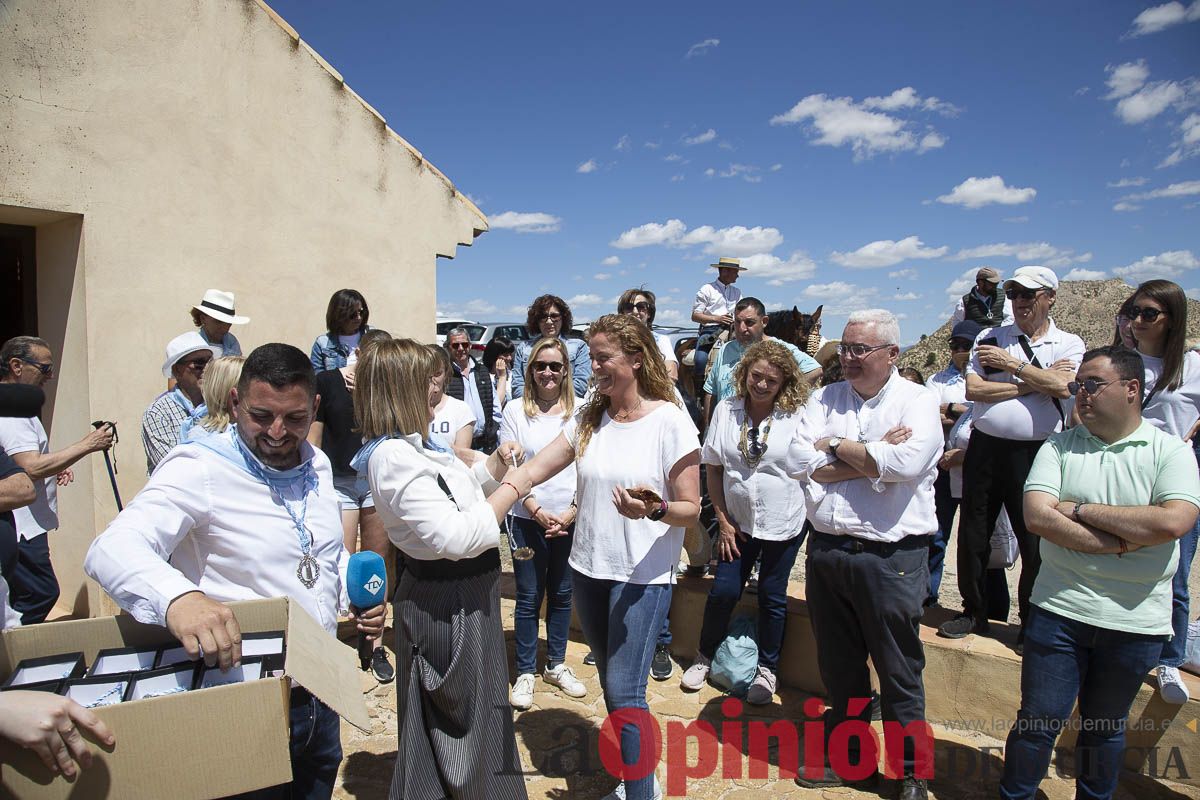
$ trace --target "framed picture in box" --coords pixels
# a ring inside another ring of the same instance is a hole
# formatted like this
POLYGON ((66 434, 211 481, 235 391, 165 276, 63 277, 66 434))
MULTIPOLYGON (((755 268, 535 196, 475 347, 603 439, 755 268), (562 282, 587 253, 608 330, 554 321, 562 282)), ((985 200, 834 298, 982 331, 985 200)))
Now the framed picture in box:
POLYGON ((183 663, 197 664, 202 663, 200 660, 192 661, 183 646, 176 643, 171 645, 163 646, 158 652, 155 662, 155 668, 171 666, 183 663))
POLYGON ((146 699, 189 691, 194 688, 200 671, 200 662, 186 662, 132 674, 132 680, 127 699, 131 701, 146 699))
POLYGON ((42 681, 5 687, 0 687, 0 691, 10 691, 14 690, 31 691, 38 691, 56 694, 60 694, 64 681, 61 679, 42 681))
POLYGON ((37 657, 24 659, 19 662, 16 668, 4 684, 3 689, 23 687, 28 684, 54 680, 74 679, 85 675, 84 655, 80 652, 63 654, 37 657))
POLYGON ((132 677, 129 673, 118 675, 106 675, 76 678, 65 682, 61 693, 87 708, 94 708, 121 703, 125 700, 132 677))
POLYGON ((211 688, 217 686, 248 682, 260 679, 265 675, 262 658, 257 657, 243 658, 241 664, 224 672, 217 666, 209 667, 204 665, 195 688, 199 689, 211 688))
POLYGON ((285 652, 285 636, 283 631, 270 632, 244 633, 242 639, 242 654, 244 658, 260 657, 263 661, 263 669, 264 675, 284 670, 285 652))
POLYGON ((157 648, 124 647, 103 649, 99 651, 88 672, 88 676, 112 675, 144 671, 154 668, 158 652, 157 648))

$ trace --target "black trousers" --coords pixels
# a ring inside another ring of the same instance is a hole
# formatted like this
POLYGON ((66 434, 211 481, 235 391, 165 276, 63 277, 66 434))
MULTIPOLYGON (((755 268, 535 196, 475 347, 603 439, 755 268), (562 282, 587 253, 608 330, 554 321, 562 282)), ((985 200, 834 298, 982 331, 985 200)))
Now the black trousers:
MULTIPOLYGON (((925 721, 925 695, 922 677, 925 659, 918 628, 928 587, 928 537, 909 537, 890 545, 815 532, 809 538, 806 566, 806 596, 817 649, 819 670, 828 694, 829 709, 824 720, 827 747, 833 731, 848 718, 869 722, 871 685, 867 657, 874 663, 878 678, 883 720, 906 726, 925 721), (857 699, 855 714, 847 713, 852 700, 857 699)), ((912 774, 916 765, 931 766, 932 746, 924 753, 911 738, 905 737, 903 754, 889 753, 889 759, 903 759, 904 774, 912 774)), ((851 761, 857 763, 859 742, 855 736, 847 744, 851 761)))
POLYGON ((1040 565, 1039 537, 1028 532, 1023 515, 1024 485, 1035 457, 1043 442, 1003 439, 975 430, 971 436, 964 461, 963 496, 960 511, 958 553, 958 579, 965 613, 981 621, 987 617, 986 574, 990 551, 990 537, 1002 507, 1007 511, 1020 550, 1021 572, 1018 587, 1018 610, 1023 626, 1028 617, 1030 596, 1040 565))

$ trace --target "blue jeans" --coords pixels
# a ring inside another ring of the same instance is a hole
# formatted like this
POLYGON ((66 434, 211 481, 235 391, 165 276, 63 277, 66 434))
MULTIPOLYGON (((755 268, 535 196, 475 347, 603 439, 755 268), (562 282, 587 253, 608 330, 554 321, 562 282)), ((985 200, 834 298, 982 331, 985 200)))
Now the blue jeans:
MULTIPOLYGON (((671 594, 670 584, 641 585, 592 578, 572 569, 575 605, 585 636, 593 652, 607 711, 632 710, 649 719, 646 697, 647 679, 657 636, 668 613, 671 594)), ((631 766, 638 763, 641 747, 641 730, 636 724, 623 724, 620 730, 620 749, 624 763, 631 766)), ((643 778, 624 782, 628 800, 650 800, 653 789, 653 771, 643 778)))
POLYGON ((1124 748, 1126 719, 1139 687, 1161 652, 1163 637, 1109 630, 1072 620, 1032 605, 1026 624, 1021 683, 1022 700, 1015 724, 1007 738, 1000 796, 1006 800, 1033 798, 1049 767, 1053 747, 1078 698, 1080 729, 1076 746, 1076 797, 1082 800, 1101 800, 1112 797, 1117 784, 1124 748))
POLYGON ((334 711, 303 689, 294 689, 290 711, 290 751, 293 779, 291 783, 258 790, 235 796, 238 800, 329 800, 332 796, 334 785, 343 755, 340 740, 340 719, 334 711))
POLYGON ((1200 518, 1192 530, 1179 539, 1179 559, 1177 569, 1172 581, 1173 598, 1172 607, 1172 622, 1173 634, 1171 639, 1163 645, 1162 652, 1158 660, 1160 664, 1178 668, 1186 660, 1187 638, 1189 619, 1189 599, 1188 581, 1191 567, 1197 548, 1197 539, 1200 534, 1200 518))
POLYGON ((803 528, 800 534, 785 541, 766 541, 752 538, 737 542, 741 557, 718 563, 713 584, 706 601, 698 651, 711 660, 727 632, 730 617, 743 592, 753 566, 761 552, 762 562, 759 576, 757 630, 758 664, 776 673, 786 624, 787 608, 787 589, 790 573, 805 535, 803 528))
POLYGON ((51 561, 49 547, 49 532, 17 543, 17 561, 10 578, 10 606, 21 615, 23 626, 43 622, 59 598, 60 588, 51 561))
POLYGON ((573 535, 546 539, 543 528, 534 520, 513 516, 513 537, 517 547, 530 547, 534 552, 533 559, 512 561, 516 582, 515 633, 517 674, 535 673, 539 624, 539 615, 543 597, 547 598, 546 626, 547 636, 547 668, 553 668, 564 661, 571 617, 572 593, 572 579, 568 563, 573 535))

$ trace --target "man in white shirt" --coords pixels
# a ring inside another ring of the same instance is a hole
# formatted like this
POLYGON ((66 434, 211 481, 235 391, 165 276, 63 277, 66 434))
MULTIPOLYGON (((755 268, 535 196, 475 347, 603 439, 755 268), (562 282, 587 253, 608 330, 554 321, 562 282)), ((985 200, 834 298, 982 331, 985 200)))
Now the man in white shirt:
MULTIPOLYGON (((18 540, 18 563, 9 575, 12 608, 21 613, 23 624, 42 623, 59 598, 59 587, 50 557, 48 532, 57 529, 57 487, 69 484, 73 479, 72 465, 89 454, 109 448, 114 440, 111 427, 103 426, 89 433, 81 440, 58 451, 50 452, 45 428, 37 417, 22 418, 0 418, 0 446, 28 475, 35 485, 36 497, 32 504, 14 510, 18 540)), ((54 367, 53 356, 47 342, 37 337, 19 336, 7 341, 0 350, 0 383, 22 384, 43 387, 53 377, 54 367)))
POLYGON ((475 418, 471 448, 489 454, 499 445, 498 432, 500 424, 501 410, 498 398, 492 387, 491 379, 487 369, 482 363, 474 361, 470 355, 471 341, 467 330, 463 328, 454 328, 447 333, 444 345, 450 357, 451 370, 447 377, 446 394, 467 404, 475 418))
MULTIPOLYGON (((227 432, 174 448, 161 462, 143 489, 91 546, 83 567, 123 608, 143 623, 165 625, 193 657, 226 669, 241 662, 240 628, 226 601, 288 596, 334 635, 339 611, 349 607, 344 578, 349 554, 344 549, 340 511, 328 458, 305 441, 320 399, 315 394, 315 376, 308 356, 289 344, 267 344, 250 353, 230 400, 237 421, 227 432)), ((289 797, 329 798, 341 759, 340 722, 336 714, 299 685, 291 690, 292 780, 289 797)), ((383 604, 357 615, 360 635, 376 636, 383 630, 383 604)))
MULTIPOLYGON (((898 320, 888 311, 877 309, 851 313, 838 352, 846 380, 820 389, 811 396, 789 451, 789 474, 808 483, 811 535, 806 565, 806 591, 822 679, 828 691, 825 740, 848 718, 870 722, 870 657, 879 676, 883 718, 906 728, 902 753, 888 753, 889 763, 902 766, 901 800, 924 800, 927 796, 926 778, 932 774, 932 736, 925 723, 924 656, 918 630, 928 586, 928 546, 936 527, 933 485, 943 440, 935 394, 899 376, 894 365, 900 353, 898 320)), ((808 789, 850 784, 838 771, 859 762, 859 741, 852 736, 845 752, 828 752, 824 775, 813 779, 801 774, 795 782, 808 789)))
POLYGON ((723 342, 733 325, 733 309, 742 296, 741 290, 734 285, 740 273, 747 269, 741 266, 739 259, 723 257, 710 266, 718 269, 718 279, 700 286, 695 297, 691 319, 700 324, 694 358, 694 377, 697 387, 702 384, 710 351, 714 345, 713 335, 723 342))
POLYGON ((1065 417, 1062 403, 1069 395, 1066 385, 1073 380, 1086 346, 1078 336, 1059 330, 1050 316, 1059 280, 1053 271, 1043 266, 1022 266, 1004 286, 1013 309, 1015 324, 986 329, 977 337, 966 375, 966 400, 973 402, 973 430, 963 464, 963 495, 960 510, 958 552, 958 581, 964 607, 962 614, 938 627, 940 636, 953 639, 987 632, 986 570, 990 554, 990 537, 1002 507, 1007 512, 1020 549, 1021 571, 1018 587, 1018 607, 1023 626, 1016 645, 1019 653, 1023 645, 1023 627, 1029 611, 1029 600, 1040 563, 1038 539, 1027 532, 1023 510, 1024 484, 1036 454, 1046 438, 1064 428, 1065 417))

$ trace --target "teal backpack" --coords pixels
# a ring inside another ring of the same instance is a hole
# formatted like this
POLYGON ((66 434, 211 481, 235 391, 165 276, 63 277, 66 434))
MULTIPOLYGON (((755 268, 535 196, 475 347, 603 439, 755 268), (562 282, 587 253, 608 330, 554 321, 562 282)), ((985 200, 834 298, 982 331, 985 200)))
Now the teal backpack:
POLYGON ((744 696, 755 677, 758 663, 758 647, 756 639, 757 624, 754 615, 740 614, 734 618, 729 628, 729 632, 718 648, 711 664, 709 678, 713 684, 736 696, 744 696))

